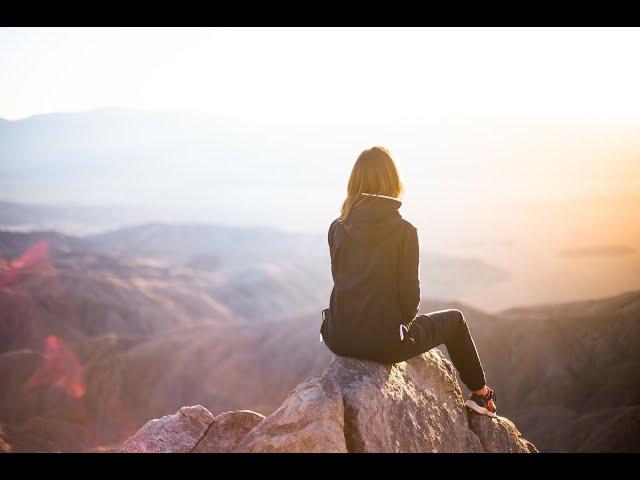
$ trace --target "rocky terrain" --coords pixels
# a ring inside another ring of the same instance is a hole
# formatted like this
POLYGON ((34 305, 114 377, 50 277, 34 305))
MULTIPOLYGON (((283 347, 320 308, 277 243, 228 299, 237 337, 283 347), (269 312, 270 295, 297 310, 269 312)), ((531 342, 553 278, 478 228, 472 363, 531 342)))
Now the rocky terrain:
POLYGON ((472 413, 463 406, 463 398, 452 366, 437 349, 410 360, 393 365, 385 365, 335 356, 322 375, 310 378, 293 389, 279 408, 266 418, 253 411, 229 411, 215 416, 203 406, 182 407, 177 413, 148 422, 117 451, 129 453, 189 452, 200 453, 243 452, 257 453, 292 452, 336 453, 357 452, 450 452, 533 453, 538 451, 534 445, 522 437, 513 423, 504 417, 488 418, 472 413))

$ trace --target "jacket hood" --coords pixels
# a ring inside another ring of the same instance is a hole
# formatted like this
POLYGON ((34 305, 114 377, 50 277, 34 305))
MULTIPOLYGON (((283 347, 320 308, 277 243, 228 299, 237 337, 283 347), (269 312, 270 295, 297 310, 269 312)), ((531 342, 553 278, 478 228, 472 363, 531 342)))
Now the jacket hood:
POLYGON ((347 218, 343 223, 345 230, 349 236, 356 240, 360 243, 369 246, 373 246, 378 244, 385 240, 391 233, 399 228, 401 224, 402 217, 398 210, 402 204, 400 200, 383 196, 362 194, 361 197, 352 208, 347 218))

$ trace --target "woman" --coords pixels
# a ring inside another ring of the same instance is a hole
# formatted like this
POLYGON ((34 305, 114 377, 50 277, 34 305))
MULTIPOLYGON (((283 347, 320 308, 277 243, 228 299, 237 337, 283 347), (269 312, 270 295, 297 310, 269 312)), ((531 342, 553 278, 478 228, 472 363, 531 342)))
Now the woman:
POLYGON ((355 163, 348 184, 348 194, 341 208, 341 215, 330 226, 328 236, 334 285, 331 294, 329 308, 324 310, 321 337, 334 354, 387 363, 394 363, 406 360, 442 344, 446 346, 452 361, 462 380, 472 393, 464 405, 483 415, 496 416, 495 393, 485 383, 484 372, 466 322, 461 312, 453 309, 418 315, 420 297, 418 236, 416 228, 398 213, 403 187, 395 163, 388 150, 382 147, 374 147, 362 152, 355 163))

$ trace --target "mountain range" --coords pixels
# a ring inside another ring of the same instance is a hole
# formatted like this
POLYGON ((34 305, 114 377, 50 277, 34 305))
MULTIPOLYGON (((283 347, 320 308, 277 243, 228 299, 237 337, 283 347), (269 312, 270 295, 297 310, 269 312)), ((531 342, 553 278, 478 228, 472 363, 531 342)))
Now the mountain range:
MULTIPOLYGON (((50 231, 0 231, 0 391, 0 436, 12 451, 94 451, 116 445, 150 419, 174 412, 183 405, 202 404, 214 413, 246 407, 269 415, 299 381, 321 372, 331 357, 326 347, 318 341, 319 309, 326 304, 330 286, 327 259, 310 253, 326 239, 286 234, 278 231, 153 224, 87 236, 72 236, 50 231), (239 248, 247 257, 232 254, 239 248)), ((420 311, 460 307, 471 326, 490 383, 497 389, 500 408, 541 451, 640 451, 638 437, 640 394, 635 381, 640 369, 637 352, 640 293, 632 292, 611 298, 567 304, 524 307, 490 314, 460 303, 425 299, 420 311)))

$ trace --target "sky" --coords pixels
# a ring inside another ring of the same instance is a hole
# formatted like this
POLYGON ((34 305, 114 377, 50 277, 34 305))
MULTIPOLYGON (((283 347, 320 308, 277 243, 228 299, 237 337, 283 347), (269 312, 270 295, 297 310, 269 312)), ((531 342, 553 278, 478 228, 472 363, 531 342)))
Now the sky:
POLYGON ((378 121, 408 123, 448 118, 500 116, 564 116, 608 122, 626 122, 640 120, 640 62, 636 61, 640 47, 640 29, 472 28, 386 29, 306 28, 1 28, 0 33, 0 117, 13 120, 41 113, 84 110, 112 106, 159 110, 185 109, 214 112, 218 115, 270 123, 318 125, 337 124, 365 124, 378 121))
MULTIPOLYGON (((315 174, 323 187, 330 182, 339 201, 352 163, 359 150, 374 143, 390 146, 405 177, 408 198, 422 197, 415 210, 462 198, 511 204, 524 197, 549 199, 571 195, 632 194, 640 190, 640 28, 100 28, 1 28, 0 33, 0 118, 18 120, 32 115, 116 107, 168 112, 179 111, 205 112, 225 121, 263 132, 277 132, 275 155, 326 167, 315 174)), ((65 202, 82 200, 102 203, 114 201, 112 192, 91 187, 77 191, 78 199, 54 196, 37 186, 38 197, 24 189, 24 201, 41 201, 51 196, 65 202)), ((148 195, 138 188, 127 196, 129 201, 156 202, 155 190, 166 191, 166 183, 155 179, 148 195)), ((200 186, 182 185, 179 196, 191 210, 200 186)), ((22 183, 13 183, 12 198, 21 200, 22 183)), ((247 182, 263 182, 258 170, 247 182)), ((212 171, 197 173, 203 179, 216 173, 212 162, 212 171)), ((317 220, 308 214, 305 220, 313 225, 317 220)), ((62 192, 74 193, 61 183, 62 192)))

